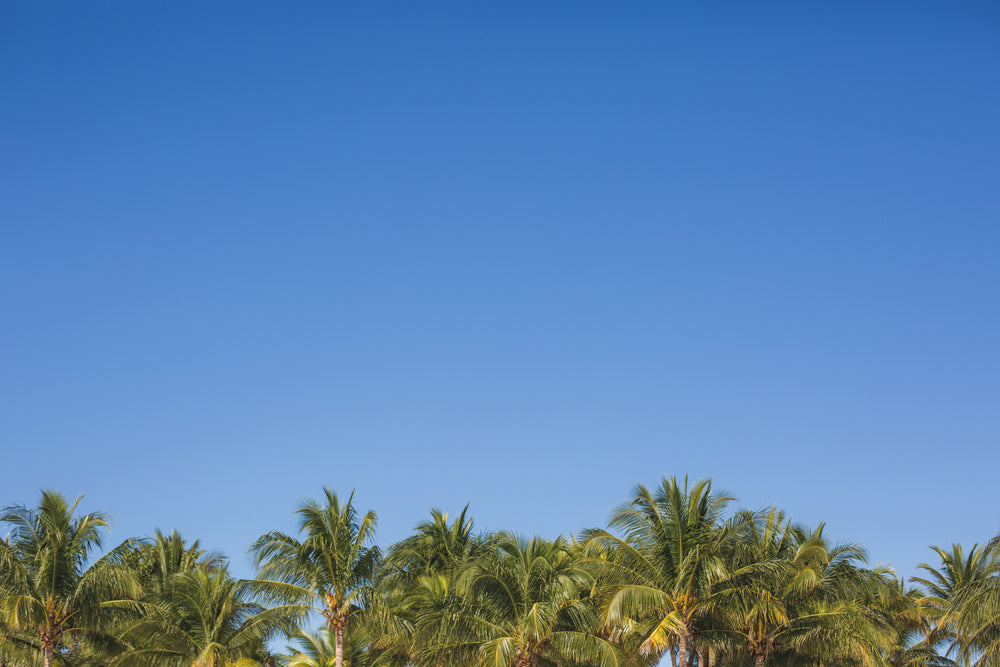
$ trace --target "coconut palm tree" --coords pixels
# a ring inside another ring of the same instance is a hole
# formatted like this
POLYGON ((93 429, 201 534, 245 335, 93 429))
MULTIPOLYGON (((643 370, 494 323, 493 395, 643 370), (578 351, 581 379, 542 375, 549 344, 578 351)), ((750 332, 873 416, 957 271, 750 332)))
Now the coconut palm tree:
POLYGON ((1000 577, 993 576, 983 581, 963 589, 955 596, 955 600, 950 612, 954 619, 961 642, 958 657, 960 661, 980 667, 997 667, 1000 663, 1000 577))
POLYGON ((528 667, 587 664, 603 667, 618 667, 622 661, 619 649, 599 632, 599 619, 592 601, 586 598, 593 585, 593 578, 584 565, 572 556, 569 543, 561 537, 553 541, 536 538, 529 540, 508 534, 499 534, 492 547, 461 569, 453 584, 442 578, 424 578, 429 600, 418 620, 414 639, 416 664, 428 667, 477 664, 483 667, 528 667))
MULTIPOLYGON (((336 654, 334 639, 326 626, 312 631, 299 630, 288 636, 292 644, 287 647, 286 653, 276 656, 278 664, 282 667, 335 667, 336 654)), ((367 634, 360 625, 354 624, 345 635, 344 660, 346 667, 367 667, 372 664, 372 652, 369 647, 371 642, 367 634)))
POLYGON ((334 491, 324 489, 324 503, 309 498, 297 510, 301 540, 277 531, 268 533, 257 540, 250 549, 259 572, 255 590, 264 600, 281 601, 297 606, 303 613, 313 609, 321 613, 334 637, 336 667, 344 667, 345 630, 362 614, 374 612, 384 614, 379 594, 374 585, 381 558, 380 550, 374 543, 374 531, 378 519, 374 511, 367 511, 361 518, 353 504, 353 492, 343 505, 334 491))
POLYGON ((265 642, 280 632, 292 632, 299 614, 296 608, 279 607, 268 609, 252 601, 252 581, 232 579, 226 566, 220 563, 211 568, 195 568, 173 574, 165 588, 166 593, 156 606, 147 608, 144 616, 124 629, 120 636, 131 647, 112 662, 114 666, 188 667, 217 667, 258 658, 266 653, 265 642))
POLYGON ((279 654, 277 658, 278 664, 284 667, 335 667, 335 647, 333 638, 327 628, 321 628, 313 631, 299 630, 293 633, 288 637, 292 644, 288 645, 285 654, 279 654))
POLYGON ((0 521, 9 525, 13 530, 9 541, 0 542, 0 612, 10 630, 20 637, 20 646, 29 647, 39 654, 44 667, 51 667, 70 642, 77 644, 85 641, 92 650, 110 650, 116 643, 109 631, 117 616, 124 608, 123 601, 135 600, 142 591, 130 568, 121 566, 123 559, 136 545, 136 540, 128 540, 89 565, 88 560, 101 545, 101 532, 108 527, 107 517, 102 511, 74 517, 79 498, 71 505, 57 492, 43 491, 38 507, 10 506, 0 512, 0 521))
POLYGON ((957 661, 963 664, 973 664, 977 667, 995 667, 1000 664, 1000 535, 989 542, 983 550, 975 547, 963 563, 960 549, 942 557, 944 571, 938 572, 932 568, 924 568, 929 572, 933 572, 929 583, 938 583, 938 589, 929 589, 938 598, 947 600, 939 624, 953 628, 957 649, 957 661))
POLYGON ((594 561, 599 567, 599 579, 605 600, 604 617, 607 626, 642 633, 641 652, 658 657, 668 650, 682 666, 692 664, 696 651, 701 651, 701 665, 708 663, 708 639, 699 633, 699 619, 708 609, 707 603, 714 587, 727 576, 723 553, 731 532, 722 524, 723 513, 733 498, 724 492, 714 493, 710 480, 702 480, 689 487, 686 477, 682 484, 672 477, 663 479, 655 491, 639 484, 633 491, 632 500, 618 507, 609 526, 623 531, 623 538, 604 530, 588 530, 583 536, 590 542, 589 553, 602 555, 594 561))
MULTIPOLYGON (((925 577, 914 577, 910 579, 922 588, 924 595, 919 602, 926 614, 935 624, 928 638, 932 645, 946 644, 945 655, 957 657, 962 653, 961 664, 968 665, 975 651, 969 636, 959 630, 976 630, 965 623, 961 629, 957 621, 962 615, 962 604, 968 605, 969 601, 977 596, 971 591, 985 591, 991 578, 995 578, 1000 571, 1000 562, 989 547, 974 544, 966 555, 962 545, 955 543, 949 552, 935 545, 931 547, 940 559, 940 567, 935 567, 923 562, 917 568, 927 573, 925 577), (971 649, 963 651, 963 645, 971 649)), ((966 621, 971 617, 966 612, 966 621)))
POLYGON ((728 635, 756 667, 761 667, 773 659, 778 663, 815 662, 876 665, 891 651, 891 623, 888 615, 875 613, 869 603, 875 589, 885 584, 890 573, 859 568, 865 560, 864 552, 856 544, 831 545, 823 535, 823 525, 810 532, 792 524, 777 507, 743 520, 726 584, 712 596, 711 606, 720 634, 728 635))
POLYGON ((126 559, 126 564, 134 570, 143 586, 145 599, 167 596, 174 575, 199 569, 209 570, 225 565, 225 558, 217 552, 208 552, 202 549, 197 539, 189 545, 175 529, 168 535, 156 530, 151 541, 140 544, 126 559))
POLYGON ((391 546, 379 576, 379 586, 391 612, 389 621, 378 634, 378 648, 383 651, 379 662, 390 661, 390 655, 398 662, 407 662, 415 653, 413 633, 419 619, 453 602, 455 577, 462 568, 488 548, 488 537, 474 534, 474 522, 468 515, 468 504, 450 523, 448 514, 435 508, 431 510, 431 518, 417 525, 414 534, 391 546))
POLYGON ((885 657, 886 663, 892 667, 955 667, 953 661, 939 654, 936 649, 937 643, 934 637, 934 622, 928 617, 925 607, 921 605, 922 593, 918 589, 906 586, 905 582, 896 576, 885 580, 885 585, 873 591, 875 597, 870 603, 873 609, 888 616, 891 624, 891 647, 885 657))
POLYGON ((431 518, 417 525, 415 533, 392 546, 386 559, 382 578, 389 581, 412 580, 421 575, 450 573, 483 548, 486 540, 474 534, 474 522, 468 515, 467 504, 449 525, 447 513, 435 508, 431 510, 431 518))

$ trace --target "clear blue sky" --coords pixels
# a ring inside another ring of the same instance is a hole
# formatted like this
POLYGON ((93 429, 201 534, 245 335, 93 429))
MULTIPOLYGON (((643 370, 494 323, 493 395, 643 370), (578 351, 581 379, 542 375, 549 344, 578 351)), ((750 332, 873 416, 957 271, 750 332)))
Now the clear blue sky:
POLYGON ((435 505, 454 512, 469 501, 480 526, 552 535, 601 524, 636 481, 654 485, 663 474, 710 476, 752 508, 777 502, 804 523, 826 520, 834 538, 857 540, 907 574, 938 543, 984 541, 1000 528, 1000 5, 984 2, 691 3, 512 2, 499 3, 6 2, 0 13, 0 504, 36 502, 41 487, 86 495, 84 508, 109 510, 115 521, 112 540, 174 528, 232 556, 240 573, 249 573, 244 548, 267 529, 292 529, 295 504, 327 484, 380 512, 382 543, 400 538, 435 505))

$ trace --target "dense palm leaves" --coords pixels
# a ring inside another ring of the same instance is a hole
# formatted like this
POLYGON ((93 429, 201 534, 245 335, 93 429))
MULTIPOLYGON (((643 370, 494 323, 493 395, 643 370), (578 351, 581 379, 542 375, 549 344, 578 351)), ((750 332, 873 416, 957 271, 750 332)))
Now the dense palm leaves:
POLYGON ((418 644, 422 639, 426 640, 428 621, 449 608, 461 603, 462 599, 457 593, 456 582, 458 574, 471 563, 485 554, 491 546, 486 538, 475 534, 472 520, 467 515, 468 506, 449 524, 447 513, 433 508, 430 519, 418 525, 414 534, 393 546, 380 574, 380 588, 392 611, 387 623, 383 624, 379 648, 383 649, 382 663, 410 663, 423 647, 418 644), (414 635, 418 625, 423 629, 421 636, 414 635))
POLYGON ((231 577, 225 559, 174 533, 129 541, 97 558, 107 520, 102 513, 81 515, 57 493, 44 493, 38 507, 12 506, 0 512, 7 533, 0 541, 0 667, 278 667, 648 667, 668 657, 678 667, 1000 667, 1000 536, 984 547, 933 549, 940 563, 920 564, 921 576, 906 584, 886 569, 869 567, 859 545, 831 543, 823 531, 793 524, 781 510, 726 512, 732 499, 705 480, 694 484, 669 478, 653 489, 637 486, 628 502, 617 508, 607 529, 585 530, 579 540, 524 538, 506 532, 477 534, 466 507, 453 520, 438 509, 408 537, 391 546, 384 560, 374 540, 376 517, 330 491, 298 508, 299 534, 267 533, 250 548, 259 570, 256 580, 231 577), (285 637, 292 643, 284 655, 270 655, 267 644, 285 637), (310 630, 297 625, 322 618, 321 628, 310 630))
POLYGON ((728 581, 712 602, 719 633, 732 639, 736 655, 743 651, 756 665, 764 665, 773 655, 785 662, 821 661, 834 652, 840 661, 868 665, 879 664, 891 650, 892 618, 875 600, 891 587, 892 581, 882 572, 864 569, 864 553, 855 545, 830 545, 823 535, 823 526, 811 532, 794 526, 776 508, 763 513, 743 515, 738 521, 728 581))
POLYGON ((436 509, 431 510, 431 519, 418 525, 414 534, 394 545, 381 576, 391 583, 406 583, 414 581, 419 576, 451 573, 484 550, 485 540, 474 534, 473 522, 468 516, 467 505, 449 525, 448 514, 436 509))
POLYGON ((959 656, 963 661, 978 660, 977 664, 983 667, 995 667, 1000 665, 1000 578, 994 575, 962 589, 957 593, 950 607, 949 618, 955 623, 961 642, 959 656))
POLYGON ((570 545, 564 540, 525 539, 511 535, 499 535, 491 549, 462 568, 452 584, 453 592, 443 585, 428 596, 438 602, 428 605, 417 624, 415 662, 419 665, 479 664, 485 667, 533 667, 537 665, 582 664, 616 667, 621 663, 618 647, 600 635, 596 609, 587 597, 593 584, 593 577, 571 551, 570 545))
POLYGON ((225 566, 199 567, 179 572, 171 577, 168 585, 169 595, 139 620, 123 629, 121 638, 132 646, 112 663, 118 665, 165 665, 211 667, 237 662, 241 659, 262 657, 266 640, 281 632, 291 632, 297 615, 282 607, 267 609, 250 601, 251 582, 232 579, 225 566))
MULTIPOLYGON (((591 551, 601 554, 599 577, 608 600, 605 607, 606 623, 611 626, 638 632, 643 636, 642 653, 658 655, 676 646, 676 658, 686 664, 693 658, 691 653, 715 585, 726 577, 726 568, 722 557, 729 533, 722 524, 723 511, 733 498, 712 492, 710 481, 701 481, 689 488, 686 479, 682 485, 670 477, 655 492, 641 485, 633 491, 633 500, 617 510, 610 525, 625 532, 623 538, 606 531, 590 531, 591 551)), ((707 650, 707 641, 702 641, 698 649, 707 650)))
MULTIPOLYGON (((288 647, 288 653, 277 656, 282 667, 335 667, 335 648, 333 639, 326 627, 312 632, 297 631, 288 638, 294 643, 288 647)), ((348 666, 351 667, 351 661, 347 661, 348 666)))

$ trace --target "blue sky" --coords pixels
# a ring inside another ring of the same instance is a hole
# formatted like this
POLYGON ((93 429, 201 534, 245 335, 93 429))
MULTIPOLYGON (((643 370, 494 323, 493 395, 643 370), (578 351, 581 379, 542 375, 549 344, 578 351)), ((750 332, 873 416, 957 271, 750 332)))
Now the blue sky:
POLYGON ((777 502, 803 523, 826 521, 833 537, 859 541, 906 574, 931 555, 927 544, 983 541, 1000 530, 996 475, 1000 454, 1000 82, 1000 9, 992 3, 526 3, 6 3, 0 11, 0 448, 0 503, 35 502, 41 487, 86 495, 83 506, 113 514, 112 540, 174 528, 232 556, 239 573, 250 573, 243 551, 261 532, 293 528, 293 508, 328 485, 379 511, 381 542, 398 540, 434 506, 457 512, 467 501, 481 526, 552 535, 601 524, 634 483, 655 484, 662 475, 709 477, 753 508, 777 502))

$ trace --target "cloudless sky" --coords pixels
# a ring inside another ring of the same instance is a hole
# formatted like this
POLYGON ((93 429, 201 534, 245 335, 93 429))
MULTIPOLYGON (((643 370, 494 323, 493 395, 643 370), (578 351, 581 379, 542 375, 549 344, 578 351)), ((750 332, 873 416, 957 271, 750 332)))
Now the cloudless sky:
POLYGON ((0 504, 36 503, 42 487, 85 496, 82 508, 109 510, 115 524, 109 542, 172 527, 232 556, 238 574, 251 574, 245 547, 267 529, 294 530, 294 506, 327 485, 380 512, 380 542, 399 540, 435 506, 455 512, 468 501, 480 527, 553 535, 602 524, 635 483, 656 484, 662 475, 709 477, 753 508, 777 502, 802 523, 828 522, 829 535, 866 544, 872 557, 910 575, 933 543, 985 541, 1000 530, 1000 9, 996 3, 286 2, 4 2, 0 24, 0 504))

